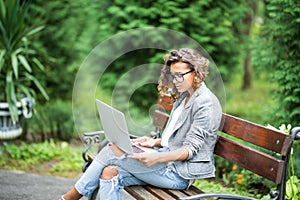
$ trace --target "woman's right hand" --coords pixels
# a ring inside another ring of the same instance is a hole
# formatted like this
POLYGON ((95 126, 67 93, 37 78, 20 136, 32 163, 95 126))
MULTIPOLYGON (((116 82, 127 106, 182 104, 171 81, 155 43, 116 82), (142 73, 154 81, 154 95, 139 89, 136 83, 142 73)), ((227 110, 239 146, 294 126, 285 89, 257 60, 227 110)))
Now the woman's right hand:
POLYGON ((160 146, 160 139, 155 139, 147 137, 143 136, 145 137, 141 137, 136 139, 132 139, 131 142, 135 145, 139 145, 144 147, 148 147, 151 148, 155 146, 160 146))

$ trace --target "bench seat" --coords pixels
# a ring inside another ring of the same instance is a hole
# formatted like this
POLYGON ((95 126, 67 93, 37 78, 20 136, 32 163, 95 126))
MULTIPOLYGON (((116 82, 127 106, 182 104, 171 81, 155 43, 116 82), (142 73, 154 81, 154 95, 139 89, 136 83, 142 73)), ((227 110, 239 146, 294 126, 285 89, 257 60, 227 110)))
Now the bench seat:
POLYGON ((163 189, 151 186, 128 186, 130 187, 125 187, 124 190, 130 194, 133 198, 133 199, 142 200, 174 200, 179 199, 183 197, 186 197, 194 195, 201 193, 203 193, 202 191, 193 186, 190 187, 189 190, 175 190, 163 189))

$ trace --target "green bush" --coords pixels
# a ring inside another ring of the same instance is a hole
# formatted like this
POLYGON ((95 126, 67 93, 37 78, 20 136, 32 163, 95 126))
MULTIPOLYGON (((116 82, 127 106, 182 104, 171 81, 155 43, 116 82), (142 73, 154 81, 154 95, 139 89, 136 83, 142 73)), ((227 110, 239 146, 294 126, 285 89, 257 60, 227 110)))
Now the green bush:
POLYGON ((273 97, 277 105, 273 110, 273 124, 278 126, 283 123, 289 123, 293 126, 300 125, 300 69, 299 60, 300 54, 299 47, 300 49, 299 14, 299 1, 295 0, 284 1, 280 0, 266 0, 265 3, 266 12, 263 27, 263 31, 260 39, 257 43, 257 50, 253 55, 255 56, 254 63, 258 68, 260 70, 269 70, 270 78, 277 85, 274 89, 273 97))
POLYGON ((196 180, 194 184, 193 185, 198 188, 202 191, 206 193, 217 193, 215 192, 222 193, 231 194, 240 195, 248 197, 257 198, 261 198, 262 196, 263 195, 255 194, 254 194, 246 190, 238 190, 232 187, 228 186, 224 186, 224 183, 218 181, 206 180, 196 180))
POLYGON ((56 147, 53 141, 47 142, 46 140, 46 142, 38 144, 33 144, 29 145, 25 143, 22 142, 21 145, 14 145, 16 144, 8 145, 4 145, 3 150, 6 153, 13 159, 18 160, 24 160, 33 159, 38 162, 40 162, 50 160, 54 158, 54 157, 58 155, 56 149, 56 147))
POLYGON ((37 108, 37 112, 35 116, 26 122, 27 124, 27 131, 30 132, 32 137, 34 141, 43 141, 50 138, 53 138, 61 140, 69 141, 73 138, 75 138, 74 133, 74 122, 72 116, 72 109, 71 102, 59 100, 56 100, 48 102, 44 105, 37 108))
POLYGON ((215 155, 216 175, 217 176, 216 180, 223 183, 224 184, 228 187, 233 187, 235 191, 241 193, 239 194, 245 193, 249 193, 247 194, 257 197, 255 198, 260 198, 264 195, 269 194, 267 193, 271 190, 269 189, 272 188, 276 185, 270 181, 259 176, 250 171, 244 169, 238 166, 233 164, 226 160, 220 157, 216 156, 215 155))
POLYGON ((83 164, 83 161, 80 155, 82 151, 83 147, 72 147, 66 142, 54 142, 54 139, 49 141, 45 141, 41 143, 35 143, 27 144, 23 142, 20 143, 16 141, 16 142, 12 144, 4 143, 1 148, 0 155, 0 168, 9 170, 13 169, 20 170, 33 170, 39 165, 43 165, 44 162, 52 162, 53 166, 49 169, 42 169, 44 173, 58 175, 68 177, 72 177, 72 172, 77 176, 81 172, 81 168, 83 164))
POLYGON ((295 141, 293 145, 293 160, 295 168, 294 167, 295 173, 295 175, 300 178, 300 141, 295 141))
POLYGON ((54 143, 52 139, 50 142, 46 141, 42 143, 39 143, 27 144, 23 142, 19 144, 5 144, 2 146, 2 150, 4 154, 1 159, 4 164, 4 160, 6 160, 5 164, 6 163, 12 163, 10 162, 15 161, 13 165, 11 166, 16 165, 14 167, 20 166, 22 168, 26 168, 37 163, 51 160, 58 156, 59 152, 56 145, 54 143))

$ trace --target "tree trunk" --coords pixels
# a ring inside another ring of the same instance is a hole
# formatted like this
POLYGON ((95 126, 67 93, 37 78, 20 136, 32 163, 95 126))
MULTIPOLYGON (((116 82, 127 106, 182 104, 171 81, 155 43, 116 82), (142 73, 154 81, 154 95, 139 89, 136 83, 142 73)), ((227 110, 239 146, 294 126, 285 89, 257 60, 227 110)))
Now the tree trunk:
MULTIPOLYGON (((251 87, 251 62, 250 51, 248 47, 249 43, 250 42, 246 41, 246 46, 244 52, 245 50, 244 67, 244 71, 243 84, 242 88, 243 90, 247 89, 251 87)), ((250 40, 250 33, 253 17, 252 18, 252 13, 250 13, 243 19, 243 23, 245 27, 245 29, 244 33, 246 37, 246 40, 250 40)))
POLYGON ((251 88, 251 67, 250 63, 251 65, 250 57, 248 54, 244 60, 244 69, 243 84, 242 88, 243 90, 251 88))
POLYGON ((244 60, 244 72, 242 88, 244 90, 251 88, 252 77, 251 74, 251 51, 249 47, 250 43, 249 42, 251 39, 251 30, 253 19, 257 12, 258 3, 257 2, 253 0, 252 0, 247 1, 247 2, 250 8, 247 14, 242 20, 244 27, 242 39, 243 43, 244 46, 245 44, 244 51, 245 55, 244 60))

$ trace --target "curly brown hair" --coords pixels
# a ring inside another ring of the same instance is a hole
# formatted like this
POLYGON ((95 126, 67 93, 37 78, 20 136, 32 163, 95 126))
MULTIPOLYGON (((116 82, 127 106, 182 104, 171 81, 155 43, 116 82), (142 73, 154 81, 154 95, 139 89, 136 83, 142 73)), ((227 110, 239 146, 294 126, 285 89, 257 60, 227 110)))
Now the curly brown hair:
POLYGON ((175 99, 179 97, 180 95, 173 83, 173 82, 174 81, 169 78, 171 64, 179 62, 182 62, 187 63, 190 69, 194 69, 196 74, 194 89, 195 89, 199 88, 202 82, 204 81, 208 74, 208 70, 209 60, 203 56, 195 50, 190 48, 182 48, 178 50, 173 50, 168 53, 164 58, 164 64, 161 70, 161 73, 158 86, 158 90, 159 90, 161 94, 166 95, 166 94, 170 95, 175 98, 175 99))

